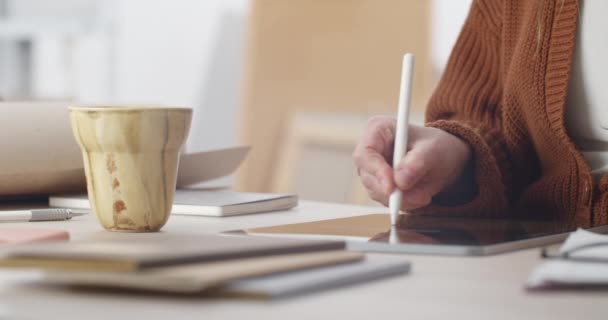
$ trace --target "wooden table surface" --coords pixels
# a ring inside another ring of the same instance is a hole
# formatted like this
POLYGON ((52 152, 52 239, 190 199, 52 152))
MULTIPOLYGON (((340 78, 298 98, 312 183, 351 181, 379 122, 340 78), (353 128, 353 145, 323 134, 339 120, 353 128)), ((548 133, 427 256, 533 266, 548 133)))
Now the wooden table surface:
MULTIPOLYGON (((538 248, 517 252, 487 257, 459 257, 408 255, 413 263, 411 274, 368 283, 281 300, 269 301, 239 299, 188 297, 130 294, 111 292, 76 291, 38 286, 27 280, 37 277, 35 273, 18 273, 0 270, 0 318, 15 319, 142 319, 310 319, 316 317, 342 319, 506 319, 607 319, 608 290, 532 293, 524 291, 523 284, 534 267, 541 263, 538 248)), ((302 201, 296 210, 226 218, 173 216, 162 231, 169 233, 187 232, 210 233, 237 229, 342 217, 378 212, 381 208, 365 207, 302 201)), ((20 223, 2 223, 0 228, 13 227, 51 228, 69 230, 74 240, 95 237, 115 237, 128 235, 103 231, 92 215, 62 222, 20 223)))

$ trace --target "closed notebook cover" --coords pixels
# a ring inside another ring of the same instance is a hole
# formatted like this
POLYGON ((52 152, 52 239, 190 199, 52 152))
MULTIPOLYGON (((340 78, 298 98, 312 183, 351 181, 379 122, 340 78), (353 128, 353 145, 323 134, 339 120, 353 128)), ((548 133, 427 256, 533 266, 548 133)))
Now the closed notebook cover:
POLYGON ((94 240, 75 242, 64 244, 44 244, 23 246, 9 251, 5 257, 0 260, 0 266, 9 267, 32 267, 52 269, 99 270, 130 271, 147 268, 197 262, 207 262, 258 256, 344 249, 346 243, 338 241, 305 240, 216 235, 159 234, 133 235, 107 240, 94 240))
POLYGON ((258 276, 346 263, 358 261, 364 258, 362 253, 343 251, 327 251, 323 252, 316 252, 240 259, 207 263, 198 263, 176 266, 157 268, 136 272, 112 272, 52 271, 45 273, 43 281, 47 283, 80 286, 115 288, 174 293, 196 293, 217 287, 230 281, 249 277, 258 276))

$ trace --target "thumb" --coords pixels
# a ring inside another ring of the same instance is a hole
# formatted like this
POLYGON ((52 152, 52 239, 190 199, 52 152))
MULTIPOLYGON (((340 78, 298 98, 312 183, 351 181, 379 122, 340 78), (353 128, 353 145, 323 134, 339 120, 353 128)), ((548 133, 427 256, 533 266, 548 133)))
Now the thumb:
POLYGON ((430 169, 432 161, 424 148, 412 148, 399 163, 394 172, 394 177, 397 187, 403 191, 406 191, 414 187, 427 173, 430 169))

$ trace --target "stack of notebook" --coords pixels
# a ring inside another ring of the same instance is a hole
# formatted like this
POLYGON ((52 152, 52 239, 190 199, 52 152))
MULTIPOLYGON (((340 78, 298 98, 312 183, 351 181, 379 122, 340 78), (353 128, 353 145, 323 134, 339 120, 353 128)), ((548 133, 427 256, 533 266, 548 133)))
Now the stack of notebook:
POLYGON ((51 284, 76 286, 113 288, 187 294, 208 292, 266 297, 280 297, 405 273, 409 270, 409 264, 401 258, 394 257, 367 259, 360 253, 345 251, 343 241, 320 241, 216 235, 182 235, 156 234, 142 237, 124 237, 119 239, 28 245, 19 247, 9 251, 0 258, 0 267, 44 269, 45 273, 44 281, 51 284))

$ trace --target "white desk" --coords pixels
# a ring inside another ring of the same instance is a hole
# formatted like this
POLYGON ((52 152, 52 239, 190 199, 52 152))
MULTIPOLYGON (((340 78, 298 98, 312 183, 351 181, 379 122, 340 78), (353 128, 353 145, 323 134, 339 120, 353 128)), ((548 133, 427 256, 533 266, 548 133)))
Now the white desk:
MULTIPOLYGON (((329 319, 441 319, 607 319, 608 290, 541 293, 526 293, 522 286, 532 268, 540 262, 537 249, 513 253, 489 257, 442 257, 411 255, 413 269, 410 275, 391 278, 376 282, 277 301, 240 300, 133 295, 112 293, 80 292, 11 283, 7 273, 0 274, 0 302, 19 319, 127 319, 131 320, 176 319, 329 319)), ((300 208, 291 211, 229 218, 209 218, 174 216, 164 228, 163 232, 193 232, 208 233, 250 227, 342 217, 351 215, 378 212, 380 208, 350 206, 302 201, 300 208)), ((92 216, 64 222, 18 224, 23 227, 63 228, 70 231, 74 240, 95 236, 112 236, 118 234, 102 231, 92 216)), ((17 224, 1 224, 0 227, 17 226, 17 224)))

